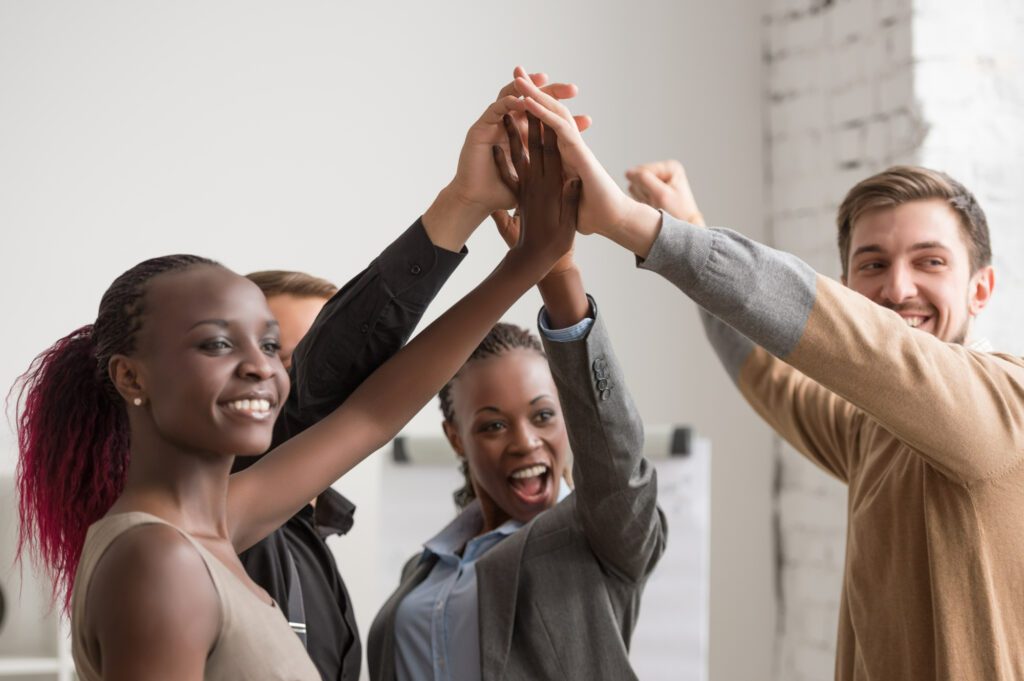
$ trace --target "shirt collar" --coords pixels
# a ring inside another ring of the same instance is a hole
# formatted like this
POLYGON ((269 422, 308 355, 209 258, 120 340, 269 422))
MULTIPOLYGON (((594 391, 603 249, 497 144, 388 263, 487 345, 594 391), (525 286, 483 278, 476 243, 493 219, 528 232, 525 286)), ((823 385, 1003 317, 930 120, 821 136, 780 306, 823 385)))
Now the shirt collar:
MULTIPOLYGON (((475 499, 440 532, 424 544, 424 552, 421 560, 433 555, 454 555, 478 535, 483 525, 483 515, 479 500, 475 499)), ((481 537, 499 535, 505 538, 523 527, 523 523, 511 519, 481 537)), ((573 491, 563 478, 560 482, 558 501, 560 502, 570 495, 573 491)))

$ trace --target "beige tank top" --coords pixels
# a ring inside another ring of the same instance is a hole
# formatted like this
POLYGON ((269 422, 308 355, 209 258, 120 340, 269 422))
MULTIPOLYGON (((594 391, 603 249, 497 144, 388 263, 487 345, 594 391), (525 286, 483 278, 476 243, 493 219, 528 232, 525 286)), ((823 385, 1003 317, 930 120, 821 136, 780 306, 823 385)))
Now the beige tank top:
MULTIPOLYGON (((221 627, 216 641, 206 661, 203 679, 210 681, 266 680, 271 681, 320 681, 320 676, 296 634, 292 631, 280 609, 264 602, 245 585, 222 563, 191 536, 179 528, 175 528, 194 546, 204 561, 218 595, 221 612, 221 627)), ((109 516, 94 523, 88 530, 72 593, 72 650, 79 681, 103 681, 100 666, 84 626, 86 597, 93 572, 103 554, 116 538, 131 528, 153 523, 174 526, 151 514, 140 512, 129 512, 109 516)))

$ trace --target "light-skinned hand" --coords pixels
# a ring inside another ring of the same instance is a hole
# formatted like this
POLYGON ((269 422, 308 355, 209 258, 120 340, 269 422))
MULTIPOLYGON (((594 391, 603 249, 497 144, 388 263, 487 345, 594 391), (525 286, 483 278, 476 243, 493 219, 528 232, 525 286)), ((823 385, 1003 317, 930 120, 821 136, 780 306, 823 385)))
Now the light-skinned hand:
POLYGON ((639 165, 626 171, 626 177, 629 182, 629 192, 635 199, 655 208, 664 210, 675 218, 699 225, 704 226, 704 219, 699 209, 682 164, 676 160, 666 160, 639 165))

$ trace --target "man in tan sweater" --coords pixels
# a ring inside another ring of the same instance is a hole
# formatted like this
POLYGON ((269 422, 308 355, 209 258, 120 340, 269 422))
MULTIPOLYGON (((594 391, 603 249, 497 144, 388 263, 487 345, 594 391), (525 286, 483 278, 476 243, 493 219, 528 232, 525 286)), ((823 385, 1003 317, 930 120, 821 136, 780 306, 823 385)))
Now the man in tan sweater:
POLYGON ((543 98, 524 84, 529 109, 556 130, 566 167, 579 174, 584 185, 579 224, 611 239, 637 254, 639 267, 664 275, 702 308, 707 334, 726 369, 755 410, 803 454, 848 485, 848 532, 835 677, 841 681, 912 680, 989 681, 1024 677, 1024 360, 971 347, 971 324, 991 297, 994 283, 985 217, 971 193, 945 175, 918 168, 895 168, 856 185, 838 213, 843 283, 822 276, 793 256, 763 246, 727 229, 706 229, 682 174, 645 166, 628 175, 640 204, 623 195, 572 128, 567 109, 543 98))
MULTIPOLYGON (((1020 361, 969 350, 985 341, 970 339, 971 322, 993 293, 993 278, 986 220, 973 196, 959 183, 925 168, 893 168, 861 182, 850 191, 838 215, 844 283, 861 297, 818 275, 803 333, 781 360, 710 313, 701 314, 711 342, 745 398, 778 433, 812 461, 848 485, 848 538, 836 660, 836 679, 1018 679, 1024 667, 1017 635, 1024 630, 1024 618, 1017 605, 1024 582, 1022 518, 1007 517, 1024 509, 1024 469, 1020 466, 1024 387, 1020 361)), ((670 205, 693 224, 704 225, 680 166, 671 162, 639 167, 629 173, 635 196, 661 208, 670 205), (677 202, 663 205, 655 196, 671 196, 677 202)), ((662 271, 658 258, 672 257, 670 248, 651 253, 642 267, 662 271)), ((782 286, 770 295, 785 295, 782 286)))

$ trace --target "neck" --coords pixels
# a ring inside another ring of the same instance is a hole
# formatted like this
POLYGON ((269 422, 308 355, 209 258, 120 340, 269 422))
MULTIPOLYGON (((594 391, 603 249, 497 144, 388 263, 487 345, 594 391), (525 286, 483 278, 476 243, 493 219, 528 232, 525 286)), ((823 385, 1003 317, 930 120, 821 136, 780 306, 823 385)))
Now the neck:
POLYGON ((232 457, 217 453, 195 451, 175 445, 146 427, 136 428, 133 422, 131 433, 131 455, 125 488, 110 512, 142 511, 154 514, 197 536, 213 536, 228 539, 227 510, 227 493, 232 457))
POLYGON ((503 524, 510 519, 509 515, 485 493, 478 489, 477 492, 477 497, 479 501, 483 518, 483 524, 479 535, 485 534, 495 529, 503 524))

